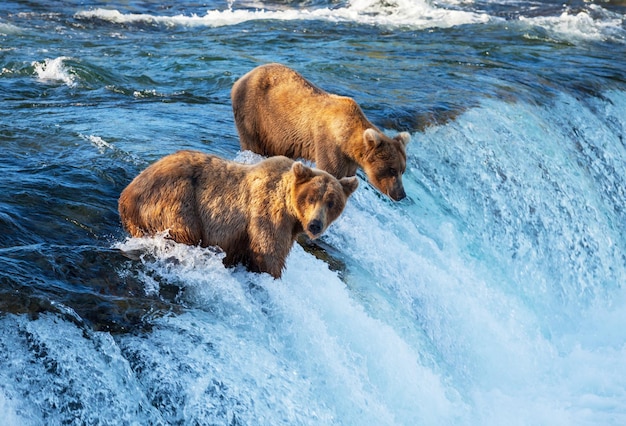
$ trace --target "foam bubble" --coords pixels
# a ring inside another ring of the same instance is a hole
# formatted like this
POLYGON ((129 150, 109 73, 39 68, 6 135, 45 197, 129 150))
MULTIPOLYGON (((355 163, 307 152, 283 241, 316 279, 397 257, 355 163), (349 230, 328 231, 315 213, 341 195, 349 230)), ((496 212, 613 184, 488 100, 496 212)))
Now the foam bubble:
POLYGON ((598 41, 610 41, 626 42, 626 32, 623 27, 624 22, 624 18, 620 15, 610 12, 597 5, 589 5, 588 10, 584 10, 574 14, 570 10, 566 10, 558 16, 547 16, 527 18, 525 17, 519 17, 520 21, 532 26, 542 27, 549 31, 552 36, 565 41, 579 40, 598 41))
POLYGON ((249 150, 245 150, 237 153, 236 157, 235 157, 234 161, 239 162, 245 164, 255 164, 261 161, 266 158, 266 157, 249 150))
POLYGON ((115 148, 111 144, 107 142, 99 136, 90 135, 85 137, 88 141, 92 143, 98 150, 100 154, 104 153, 108 150, 114 150, 115 148))
POLYGON ((54 59, 46 59, 42 62, 33 62, 32 65, 40 81, 47 82, 60 82, 70 87, 76 86, 75 75, 71 73, 69 68, 64 63, 71 58, 63 56, 64 57, 58 57, 54 59))
POLYGON ((143 266, 144 280, 146 294, 157 294, 160 285, 167 284, 176 285, 185 291, 185 301, 204 306, 209 306, 225 315, 238 309, 234 308, 239 305, 244 298, 233 274, 234 270, 225 268, 221 260, 226 255, 217 248, 206 248, 177 243, 168 238, 168 230, 154 236, 135 238, 129 238, 123 242, 114 244, 114 247, 128 253, 133 257, 138 257, 143 266))
MULTIPOLYGON (((100 9, 79 12, 74 16, 78 19, 98 19, 119 24, 137 23, 156 24, 170 27, 175 26, 187 26, 191 27, 200 26, 217 27, 231 25, 235 25, 249 20, 268 19, 277 19, 288 20, 297 19, 298 14, 296 11, 274 12, 260 10, 256 11, 238 10, 226 9, 228 10, 208 10, 205 16, 200 16, 193 14, 190 16, 181 15, 169 16, 163 16, 147 14, 124 14, 116 10, 100 9)), ((306 15, 308 12, 302 12, 306 15)))
POLYGON ((22 29, 16 26, 9 23, 1 22, 0 23, 0 34, 9 35, 18 34, 22 32, 22 29))
POLYGON ((129 163, 142 168, 146 167, 146 162, 135 155, 119 149, 113 144, 103 139, 102 137, 94 135, 87 135, 79 134, 80 138, 90 143, 94 147, 95 147, 100 155, 109 155, 120 159, 125 162, 129 163))

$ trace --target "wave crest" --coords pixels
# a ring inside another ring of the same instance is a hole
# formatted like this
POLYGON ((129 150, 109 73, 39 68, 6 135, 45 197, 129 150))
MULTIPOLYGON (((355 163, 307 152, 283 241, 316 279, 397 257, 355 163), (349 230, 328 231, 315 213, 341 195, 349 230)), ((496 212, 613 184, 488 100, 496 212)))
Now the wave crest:
POLYGON ((583 40, 592 41, 601 41, 626 42, 626 32, 623 27, 625 21, 622 16, 611 12, 597 5, 589 5, 589 8, 575 13, 568 9, 563 12, 558 16, 547 16, 527 18, 523 16, 519 18, 522 23, 542 28, 548 31, 554 37, 560 40, 569 41, 583 40))
POLYGON ((490 20, 489 15, 479 13, 445 9, 433 6, 422 0, 352 0, 347 6, 336 8, 297 9, 283 8, 279 10, 259 9, 241 9, 209 10, 203 17, 196 14, 189 15, 162 16, 149 14, 124 14, 119 11, 100 8, 76 13, 75 18, 89 20, 100 20, 117 24, 143 24, 163 25, 168 27, 181 26, 202 26, 215 27, 233 25, 255 20, 321 20, 333 22, 354 22, 367 25, 399 27, 422 28, 440 27, 444 28, 473 23, 483 23, 490 20))
POLYGON ((40 81, 47 82, 60 82, 70 87, 76 87, 76 78, 68 66, 64 63, 71 58, 63 56, 64 57, 58 57, 54 59, 46 59, 42 62, 34 62, 31 64, 40 81))

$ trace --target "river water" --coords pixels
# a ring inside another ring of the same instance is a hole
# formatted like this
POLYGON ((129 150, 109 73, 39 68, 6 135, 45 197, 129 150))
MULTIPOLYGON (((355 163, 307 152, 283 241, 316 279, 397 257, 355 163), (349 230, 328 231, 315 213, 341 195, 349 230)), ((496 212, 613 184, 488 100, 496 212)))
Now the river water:
POLYGON ((99 424, 208 425, 626 425, 626 6, 622 1, 564 2, 537 1, 305 0, 176 2, 126 1, 7 1, 0 8, 0 423, 11 425, 99 424), (162 238, 129 239, 121 227, 116 205, 121 190, 148 164, 179 149, 195 149, 246 162, 253 156, 240 152, 229 97, 233 82, 252 68, 267 62, 284 62, 327 91, 354 97, 372 122, 391 134, 404 130, 412 134, 404 180, 408 198, 397 204, 379 195, 360 175, 360 187, 317 247, 294 245, 282 279, 223 267, 217 251, 178 245, 162 238))

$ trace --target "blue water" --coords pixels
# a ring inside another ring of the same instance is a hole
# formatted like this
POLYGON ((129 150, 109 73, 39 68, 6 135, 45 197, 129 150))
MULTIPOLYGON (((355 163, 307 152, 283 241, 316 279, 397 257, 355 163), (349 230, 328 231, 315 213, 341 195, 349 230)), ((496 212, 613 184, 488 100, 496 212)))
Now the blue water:
POLYGON ((607 2, 358 0, 272 1, 235 0, 227 2, 63 1, 3 1, 0 10, 0 423, 10 425, 70 424, 239 425, 626 425, 626 34, 626 5, 620 1, 607 2), (289 65, 326 90, 355 98, 371 121, 392 134, 406 130, 412 134, 404 183, 409 198, 397 204, 381 196, 360 175, 360 186, 318 247, 294 246, 281 279, 223 267, 217 251, 175 244, 162 238, 130 239, 121 227, 116 205, 121 190, 148 164, 178 149, 196 149, 241 161, 253 161, 251 153, 240 152, 228 94, 235 79, 267 61, 289 65))

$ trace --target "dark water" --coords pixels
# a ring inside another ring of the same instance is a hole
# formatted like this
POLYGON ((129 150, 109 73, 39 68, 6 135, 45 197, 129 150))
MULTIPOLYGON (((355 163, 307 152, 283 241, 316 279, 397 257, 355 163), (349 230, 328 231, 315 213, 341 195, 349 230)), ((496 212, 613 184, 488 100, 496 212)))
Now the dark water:
POLYGON ((3 2, 0 11, 0 417, 9 424, 623 424, 626 420, 626 117, 626 6, 621 2, 521 2, 320 1, 249 2, 3 2), (235 79, 267 61, 288 64, 326 90, 356 98, 371 121, 390 132, 411 131, 405 186, 410 199, 396 204, 382 198, 363 180, 343 215, 322 238, 328 253, 313 254, 295 245, 282 280, 223 268, 214 251, 174 245, 162 239, 128 240, 120 224, 116 203, 121 191, 146 165, 178 149, 196 149, 243 161, 233 121, 229 93, 235 79))

